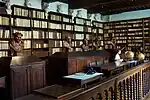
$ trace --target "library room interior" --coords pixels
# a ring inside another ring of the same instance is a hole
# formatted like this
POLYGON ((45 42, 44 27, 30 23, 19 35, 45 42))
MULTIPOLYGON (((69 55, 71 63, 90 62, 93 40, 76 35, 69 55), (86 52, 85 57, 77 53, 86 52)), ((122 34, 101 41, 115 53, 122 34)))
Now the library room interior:
POLYGON ((150 100, 150 0, 0 0, 0 100, 150 100))

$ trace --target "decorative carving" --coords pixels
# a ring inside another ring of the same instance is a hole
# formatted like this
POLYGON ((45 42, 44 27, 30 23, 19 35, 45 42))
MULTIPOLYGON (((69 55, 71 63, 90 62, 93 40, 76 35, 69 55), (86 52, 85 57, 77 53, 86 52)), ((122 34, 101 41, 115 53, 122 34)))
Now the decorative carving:
POLYGON ((62 4, 57 4, 57 12, 60 12, 58 13, 62 12, 62 4))
POLYGON ((11 14, 11 9, 10 0, 3 0, 4 3, 5 1, 6 7, 5 5, 6 9, 7 14, 11 14))
POLYGON ((88 13, 87 16, 88 19, 91 19, 92 14, 88 13))
POLYGON ((94 15, 94 20, 99 20, 99 16, 100 16, 98 13, 94 15))
POLYGON ((114 91, 112 87, 110 87, 109 90, 111 94, 111 100, 112 100, 116 99, 114 97, 114 91))
POLYGON ((69 9, 68 12, 69 15, 73 15, 73 11, 74 13, 73 9, 69 9))
POLYGON ((76 17, 82 17, 82 10, 77 10, 77 14, 76 17))
POLYGON ((102 96, 101 93, 97 93, 96 98, 96 99, 101 100, 102 100, 102 96))
POLYGON ((24 2, 24 6, 27 7, 32 6, 31 3, 31 1, 29 0, 25 0, 24 2))
POLYGON ((106 90, 104 90, 105 94, 105 100, 108 100, 108 91, 106 90))
POLYGON ((45 10, 49 7, 49 3, 45 2, 42 2, 42 9, 45 10))

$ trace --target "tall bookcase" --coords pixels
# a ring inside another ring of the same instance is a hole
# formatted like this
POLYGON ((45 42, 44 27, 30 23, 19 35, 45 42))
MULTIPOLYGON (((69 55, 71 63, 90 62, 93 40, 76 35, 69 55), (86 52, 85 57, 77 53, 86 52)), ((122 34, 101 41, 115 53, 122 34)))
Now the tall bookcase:
POLYGON ((104 49, 104 44, 103 40, 104 40, 103 27, 103 22, 96 21, 92 21, 92 25, 94 30, 94 32, 96 36, 95 36, 98 40, 99 43, 98 43, 100 47, 99 49, 102 50, 104 49))
POLYGON ((11 35, 11 24, 10 26, 11 22, 11 16, 9 15, 0 15, 0 56, 8 56, 9 54, 9 42, 11 35))
POLYGON ((145 56, 146 54, 146 59, 150 59, 150 18, 147 18, 143 19, 143 36, 144 42, 143 40, 143 45, 144 49, 143 47, 144 51, 145 56))
POLYGON ((150 23, 150 18, 145 18, 141 19, 125 20, 119 21, 105 22, 104 25, 104 41, 105 49, 111 49, 110 41, 112 37, 116 38, 117 42, 117 48, 120 49, 124 47, 126 47, 126 50, 130 50, 135 51, 135 55, 137 55, 138 52, 141 52, 145 54, 146 55, 146 59, 150 59, 150 47, 149 42, 150 36, 149 34, 150 30, 150 26, 149 21, 150 23))
POLYGON ((15 5, 13 5, 12 8, 12 26, 12 33, 17 32, 21 32, 23 35, 22 40, 23 38, 24 46, 24 53, 27 55, 33 55, 44 56, 48 55, 48 40, 46 40, 46 33, 48 29, 47 28, 47 22, 46 18, 45 11, 37 9, 31 8, 15 5))
POLYGON ((76 17, 74 19, 74 45, 75 51, 81 51, 81 47, 82 41, 84 38, 85 34, 84 30, 86 29, 84 29, 85 23, 85 19, 84 18, 76 17))
MULTIPOLYGON (((12 9, 11 21, 12 31, 11 29, 12 33, 19 32, 21 32, 23 35, 22 39, 24 43, 24 53, 27 55, 31 55, 32 45, 31 46, 32 40, 32 34, 31 23, 31 19, 32 15, 30 10, 27 8, 22 6, 14 5, 13 4, 12 9)), ((13 36, 11 33, 11 38, 13 38, 13 36)))
POLYGON ((48 54, 49 49, 47 48, 49 47, 48 44, 48 39, 46 38, 48 33, 48 29, 47 20, 46 12, 43 10, 30 8, 31 14, 32 14, 31 21, 32 37, 32 50, 31 48, 32 52, 32 55, 45 56, 49 55, 48 54))

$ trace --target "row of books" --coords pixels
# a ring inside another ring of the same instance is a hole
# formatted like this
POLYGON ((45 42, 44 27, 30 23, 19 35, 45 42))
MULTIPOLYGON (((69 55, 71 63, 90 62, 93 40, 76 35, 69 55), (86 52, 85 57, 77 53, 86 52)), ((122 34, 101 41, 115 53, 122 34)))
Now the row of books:
POLYGON ((42 11, 43 12, 34 10, 32 11, 33 15, 33 18, 45 19, 45 13, 46 12, 42 11))
POLYGON ((91 21, 86 21, 86 25, 91 26, 91 21))
POLYGON ((126 43, 128 41, 124 40, 119 40, 115 42, 119 43, 126 43))
POLYGON ((45 39, 45 32, 43 31, 33 31, 33 39, 45 39))
POLYGON ((9 48, 9 41, 0 41, 0 50, 10 49, 9 48))
POLYGON ((30 19, 26 19, 16 18, 15 21, 14 25, 16 26, 25 27, 30 27, 31 26, 30 23, 30 19))
POLYGON ((40 28, 47 28, 47 22, 45 21, 35 20, 31 21, 33 22, 33 27, 40 28))
POLYGON ((70 23, 68 22, 72 23, 72 20, 68 18, 63 17, 63 22, 67 22, 70 23))
POLYGON ((35 18, 45 19, 45 12, 44 11, 30 10, 16 7, 14 7, 14 14, 12 15, 22 16, 29 17, 33 16, 31 17, 35 18))
POLYGON ((9 25, 9 18, 8 17, 4 17, 0 16, 0 25, 9 25))
POLYGON ((52 29, 62 29, 61 24, 51 23, 49 21, 49 28, 52 29))
POLYGON ((50 16, 50 20, 53 20, 62 21, 62 17, 58 15, 55 15, 51 14, 50 16))
POLYGON ((33 48, 48 48, 49 47, 47 43, 42 44, 44 43, 33 43, 33 48))
POLYGON ((54 39, 61 39, 62 35, 62 33, 55 31, 53 32, 49 32, 49 37, 47 38, 54 39))
POLYGON ((128 39, 126 38, 128 37, 114 37, 118 40, 119 39, 124 40, 128 39))
POLYGON ((84 30, 86 32, 92 32, 92 28, 90 27, 85 27, 84 30))
POLYGON ((76 18, 75 20, 76 24, 80 24, 84 25, 85 23, 84 19, 76 18))
POLYGON ((84 34, 75 34, 75 39, 84 39, 84 34))
POLYGON ((24 45, 24 49, 30 49, 31 47, 31 40, 25 40, 23 41, 24 45))
POLYGON ((99 33, 103 34, 103 29, 97 29, 99 30, 98 34, 99 33))
POLYGON ((84 30, 84 26, 75 25, 74 27, 75 31, 78 31, 83 32, 84 30))
POLYGON ((0 51, 0 57, 8 56, 8 51, 0 51))
POLYGON ((72 30, 73 32, 73 25, 71 25, 63 24, 63 30, 72 30))
POLYGON ((134 46, 139 47, 143 45, 141 44, 132 44, 128 43, 128 46, 134 46))
POLYGON ((29 10, 20 8, 14 7, 14 15, 20 16, 31 17, 31 12, 29 10))
POLYGON ((50 47, 62 47, 63 44, 62 41, 50 40, 49 41, 50 47))
POLYGON ((2 29, 4 30, 0 30, 0 38, 6 39, 10 38, 10 30, 6 30, 2 29))
POLYGON ((97 27, 103 28, 103 23, 92 23, 97 27))
POLYGON ((24 31, 18 30, 14 30, 13 33, 18 32, 19 32, 23 35, 22 38, 23 39, 31 39, 32 37, 32 32, 30 31, 24 31))

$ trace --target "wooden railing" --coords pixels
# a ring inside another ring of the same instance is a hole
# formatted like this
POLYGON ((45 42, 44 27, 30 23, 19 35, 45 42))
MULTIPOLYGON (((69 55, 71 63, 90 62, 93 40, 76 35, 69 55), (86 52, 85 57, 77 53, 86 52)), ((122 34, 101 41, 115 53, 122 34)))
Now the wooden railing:
POLYGON ((101 83, 101 84, 96 85, 91 88, 87 89, 84 91, 80 93, 75 95, 71 100, 144 100, 147 96, 149 94, 150 88, 150 63, 145 63, 143 64, 142 64, 127 70, 121 73, 120 74, 113 77, 111 77, 107 80, 106 81, 101 83))

